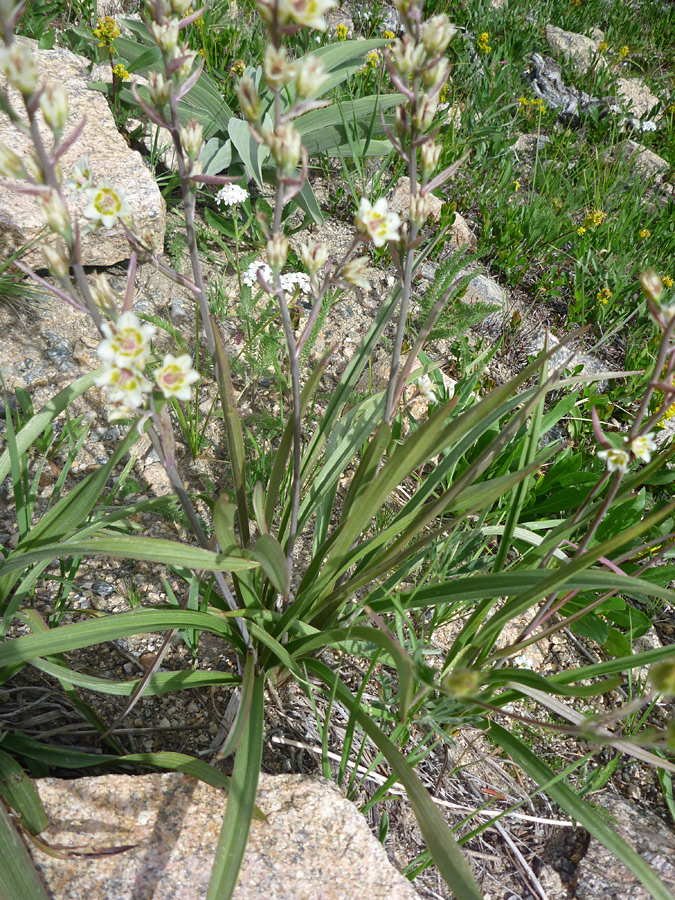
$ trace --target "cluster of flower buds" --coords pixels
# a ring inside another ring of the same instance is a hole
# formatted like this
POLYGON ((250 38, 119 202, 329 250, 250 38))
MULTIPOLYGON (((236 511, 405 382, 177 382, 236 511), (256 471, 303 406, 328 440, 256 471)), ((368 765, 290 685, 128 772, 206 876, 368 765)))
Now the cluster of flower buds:
MULTIPOLYGON (((109 420, 133 418, 144 413, 148 405, 148 395, 154 389, 146 368, 150 355, 150 343, 155 331, 154 326, 141 323, 133 312, 128 311, 121 314, 114 323, 103 323, 104 338, 96 350, 103 363, 103 370, 96 380, 98 385, 106 388, 111 407, 109 420)), ((193 368, 191 357, 187 354, 176 357, 167 353, 161 366, 152 373, 155 384, 165 398, 188 401, 191 396, 191 387, 200 377, 193 368)), ((95 294, 109 311, 112 306, 112 292, 107 284, 99 281, 95 286, 95 294)))

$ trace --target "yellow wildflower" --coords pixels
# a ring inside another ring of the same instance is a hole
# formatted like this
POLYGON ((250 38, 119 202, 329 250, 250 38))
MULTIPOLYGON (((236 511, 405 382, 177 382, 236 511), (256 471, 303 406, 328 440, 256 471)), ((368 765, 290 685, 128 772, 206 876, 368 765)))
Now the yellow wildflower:
POLYGON ((665 288, 669 288, 673 286, 674 281, 672 277, 665 275, 667 276, 663 276, 662 283, 665 288))
POLYGON ((348 29, 347 25, 343 23, 339 23, 336 27, 336 34, 338 41, 346 41, 348 34, 348 29))
POLYGON ((624 59, 629 53, 629 47, 624 45, 619 49, 618 54, 619 59, 624 59))
POLYGON ((598 300, 604 305, 606 305, 612 296, 612 292, 606 287, 604 287, 596 295, 598 300))
POLYGON ((97 27, 93 31, 94 36, 99 40, 98 47, 111 46, 114 39, 120 35, 120 31, 114 19, 107 15, 105 18, 99 18, 97 27))
POLYGON ((395 39, 396 35, 391 31, 389 30, 385 30, 383 34, 383 38, 387 40, 391 40, 395 39))
POLYGON ((113 75, 117 78, 121 80, 128 80, 130 77, 130 73, 127 71, 122 63, 119 63, 114 66, 113 71, 113 75))
POLYGON ((581 225, 578 229, 577 227, 577 235, 582 236, 586 233, 586 228, 582 226, 581 225))
POLYGON ((606 213, 598 209, 594 209, 587 212, 585 219, 583 224, 586 226, 597 227, 603 223, 607 217, 606 213))
POLYGON ((598 52, 602 54, 606 52, 608 50, 608 46, 609 46, 607 42, 604 41, 599 44, 598 48, 598 52))
POLYGON ((478 50, 486 54, 490 53, 492 48, 489 45, 489 33, 485 32, 479 35, 478 40, 478 50))
POLYGON ((513 184, 514 193, 517 193, 520 188, 520 181, 518 180, 514 180, 512 184, 513 184))
POLYGON ((644 228, 638 232, 638 236, 642 239, 647 239, 651 236, 651 232, 648 229, 644 228))

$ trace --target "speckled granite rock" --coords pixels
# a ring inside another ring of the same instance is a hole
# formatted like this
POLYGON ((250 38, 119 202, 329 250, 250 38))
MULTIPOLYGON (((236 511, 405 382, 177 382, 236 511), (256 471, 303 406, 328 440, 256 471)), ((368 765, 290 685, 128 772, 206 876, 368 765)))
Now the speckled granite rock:
POLYGON ((546 40, 553 49, 558 51, 568 58, 577 71, 581 73, 586 72, 594 62, 599 66, 605 67, 605 62, 602 57, 598 57, 598 48, 604 37, 601 31, 596 30, 593 39, 580 34, 569 32, 554 26, 546 25, 546 40))
MULTIPOLYGON (((133 844, 134 848, 117 855, 91 859, 55 859, 35 848, 30 849, 54 900, 199 900, 205 898, 226 802, 225 793, 179 773, 132 776, 113 775, 65 781, 51 778, 36 781, 51 826, 40 836, 51 843, 93 849, 133 844)), ((306 900, 414 900, 417 896, 410 883, 389 864, 384 850, 370 832, 365 820, 329 781, 296 775, 274 777, 262 775, 257 801, 268 822, 254 821, 240 879, 234 894, 235 900, 306 900)))
MULTIPOLYGON (((95 181, 106 179, 115 185, 123 187, 138 227, 157 235, 162 245, 165 227, 165 204, 154 178, 145 166, 139 153, 131 150, 118 132, 104 95, 88 88, 90 76, 84 65, 86 61, 65 49, 59 48, 51 50, 34 50, 40 81, 61 83, 67 88, 69 103, 69 116, 65 134, 69 134, 86 115, 86 124, 79 138, 60 160, 65 179, 75 164, 87 155, 95 181)), ((34 198, 27 194, 19 194, 0 187, 0 253, 3 259, 22 244, 34 238, 45 227, 34 198)), ((110 265, 129 257, 129 246, 120 227, 109 230, 102 229, 81 236, 82 260, 86 266, 110 265)), ((0 112, 0 140, 23 158, 30 152, 30 142, 11 125, 7 116, 0 112)), ((33 248, 24 259, 29 265, 44 266, 39 248, 33 248)), ((70 194, 71 211, 82 212, 87 202, 84 197, 70 194)), ((52 135, 44 125, 40 130, 50 148, 52 135)), ((17 110, 23 108, 15 91, 9 91, 17 110)), ((6 85, 3 75, 0 84, 6 85)))
POLYGON ((653 94, 640 78, 627 79, 619 78, 616 83, 616 88, 622 106, 627 114, 639 119, 650 114, 652 110, 659 102, 659 98, 653 94))

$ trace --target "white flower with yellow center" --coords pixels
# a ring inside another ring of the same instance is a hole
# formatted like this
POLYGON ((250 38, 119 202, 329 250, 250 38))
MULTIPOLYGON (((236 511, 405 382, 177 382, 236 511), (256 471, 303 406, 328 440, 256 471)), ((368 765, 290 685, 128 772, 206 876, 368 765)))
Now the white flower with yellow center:
POLYGON ((99 386, 107 388, 110 401, 114 404, 124 404, 126 408, 143 408, 146 400, 145 396, 152 388, 151 384, 141 371, 134 369, 124 368, 114 365, 106 365, 102 373, 94 382, 99 386))
POLYGON ((167 399, 174 397, 180 400, 189 401, 191 396, 191 385, 199 379, 199 374, 192 367, 192 358, 187 354, 176 357, 171 354, 167 354, 161 367, 153 373, 158 386, 167 399))
POLYGON ((605 460, 608 472, 619 472, 624 475, 627 471, 630 458, 629 453, 621 449, 610 448, 597 452, 598 458, 605 460))
POLYGON ((360 203, 355 219, 356 230, 367 239, 371 239, 376 247, 381 247, 388 241, 399 241, 399 230, 401 222, 399 215, 390 210, 386 198, 379 198, 373 206, 364 196, 360 203))
POLYGON ((97 354, 105 363, 125 368, 142 370, 145 366, 150 353, 150 341, 155 333, 155 327, 149 324, 142 324, 133 312, 124 312, 117 320, 113 327, 108 323, 103 324, 103 331, 106 336, 97 349, 97 354))
POLYGON ((657 446, 654 440, 654 432, 637 437, 631 441, 630 448, 634 457, 646 463, 650 463, 652 452, 656 451, 657 446))
POLYGON ((68 190, 80 193, 88 189, 93 187, 93 175, 89 163, 88 156, 85 156, 77 163, 73 167, 70 180, 66 181, 65 186, 68 190))
POLYGON ((107 229, 111 228, 120 220, 124 220, 132 214, 123 189, 114 187, 105 180, 98 183, 95 187, 87 188, 84 192, 89 200, 89 204, 84 211, 84 216, 91 220, 91 224, 95 226, 101 225, 107 229))

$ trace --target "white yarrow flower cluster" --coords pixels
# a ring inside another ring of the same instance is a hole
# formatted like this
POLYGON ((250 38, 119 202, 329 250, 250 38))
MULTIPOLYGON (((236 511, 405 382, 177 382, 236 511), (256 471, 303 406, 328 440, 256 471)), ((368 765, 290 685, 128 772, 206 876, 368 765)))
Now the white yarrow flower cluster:
MULTIPOLYGON (((133 312, 124 312, 114 324, 106 323, 103 327, 104 337, 96 352, 103 362, 103 372, 96 378, 96 384, 106 388, 112 409, 108 419, 132 418, 142 412, 147 406, 147 396, 154 387, 146 374, 146 367, 150 354, 150 342, 155 333, 155 327, 149 324, 142 324, 133 312)), ((165 398, 175 397, 181 400, 189 400, 191 395, 191 385, 199 379, 198 373, 192 368, 192 358, 186 354, 176 358, 171 354, 167 354, 161 367, 154 372, 154 379, 165 398)))
POLYGON ((242 187, 236 184, 227 184, 218 191, 215 198, 217 204, 227 206, 234 206, 244 202, 249 196, 249 192, 242 187))
MULTIPOLYGON (((281 274, 281 285, 284 291, 288 293, 295 293, 296 286, 302 293, 307 294, 311 292, 310 278, 305 272, 291 272, 281 274)), ((267 263, 257 260, 251 263, 242 277, 243 283, 251 287, 258 286, 257 276, 259 269, 264 280, 271 284, 273 279, 273 272, 271 267, 267 263)))

